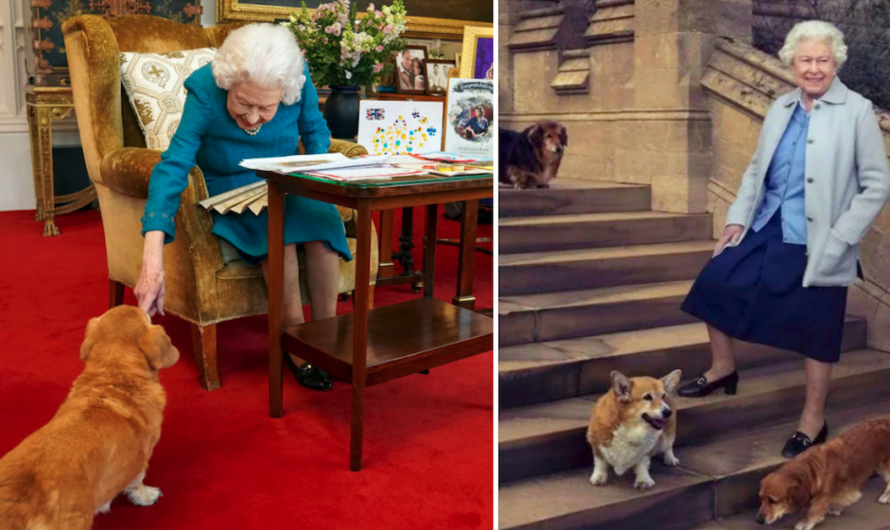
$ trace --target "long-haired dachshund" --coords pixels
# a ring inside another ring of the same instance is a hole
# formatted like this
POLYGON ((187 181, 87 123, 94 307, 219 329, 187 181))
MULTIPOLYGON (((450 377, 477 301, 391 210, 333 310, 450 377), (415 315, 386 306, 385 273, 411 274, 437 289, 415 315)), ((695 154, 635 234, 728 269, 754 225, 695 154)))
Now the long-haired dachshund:
POLYGON ((516 189, 535 188, 549 188, 549 183, 557 177, 558 170, 567 144, 567 134, 565 126, 550 120, 542 120, 520 132, 499 128, 499 182, 510 184, 516 189))

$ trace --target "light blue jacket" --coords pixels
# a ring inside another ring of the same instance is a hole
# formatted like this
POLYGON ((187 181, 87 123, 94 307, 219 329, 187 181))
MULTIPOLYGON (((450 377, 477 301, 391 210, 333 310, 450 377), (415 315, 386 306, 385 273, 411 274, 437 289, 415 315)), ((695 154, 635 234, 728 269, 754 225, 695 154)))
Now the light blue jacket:
MULTIPOLYGON (((807 220, 807 249, 808 259, 802 286, 847 286, 854 283, 859 252, 858 245, 890 196, 890 172, 882 134, 870 101, 845 86, 839 78, 835 78, 828 91, 814 103, 809 120, 806 161, 805 213, 807 220)), ((744 176, 735 201, 729 210, 726 223, 745 226, 741 240, 746 236, 765 194, 764 182, 770 162, 801 96, 800 88, 778 97, 771 107, 763 123, 756 151, 744 176)))

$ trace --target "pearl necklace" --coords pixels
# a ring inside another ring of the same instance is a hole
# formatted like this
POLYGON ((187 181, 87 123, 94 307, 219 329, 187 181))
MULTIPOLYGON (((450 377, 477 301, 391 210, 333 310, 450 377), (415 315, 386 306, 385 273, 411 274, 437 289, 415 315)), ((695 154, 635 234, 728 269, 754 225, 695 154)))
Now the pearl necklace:
POLYGON ((257 134, 260 130, 262 126, 262 122, 255 127, 256 128, 248 129, 241 129, 247 134, 253 136, 257 134))

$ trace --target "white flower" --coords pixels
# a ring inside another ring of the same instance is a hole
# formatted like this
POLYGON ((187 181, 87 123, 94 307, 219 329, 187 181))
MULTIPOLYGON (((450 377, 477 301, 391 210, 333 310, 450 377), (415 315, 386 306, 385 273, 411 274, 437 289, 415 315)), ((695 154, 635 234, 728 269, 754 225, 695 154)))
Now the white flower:
POLYGON ((351 72, 347 71, 346 71, 345 75, 347 80, 352 78, 352 76, 351 72))

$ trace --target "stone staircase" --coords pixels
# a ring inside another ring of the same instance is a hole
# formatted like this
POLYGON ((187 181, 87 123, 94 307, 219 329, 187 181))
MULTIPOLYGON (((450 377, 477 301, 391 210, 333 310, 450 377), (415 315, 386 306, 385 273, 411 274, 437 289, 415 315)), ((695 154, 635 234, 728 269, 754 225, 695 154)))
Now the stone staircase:
MULTIPOLYGON (((609 372, 617 369, 629 375, 662 376, 679 367, 688 378, 708 368, 710 357, 706 327, 680 311, 678 306, 713 249, 711 216, 649 212, 649 187, 559 178, 551 190, 501 190, 499 194, 499 343, 499 524, 501 528, 600 528, 608 530, 698 528, 704 530, 753 529, 759 480, 784 462, 778 452, 788 435, 794 431, 805 393, 802 365, 799 355, 758 345, 740 344, 736 355, 741 377, 738 395, 728 397, 721 392, 700 400, 677 400, 679 424, 677 451, 681 466, 669 469, 657 461, 652 464, 656 488, 642 493, 632 488, 633 473, 611 478, 607 487, 591 486, 592 456, 584 436, 594 401, 609 388, 609 372)), ((866 348, 866 321, 850 317, 846 322, 842 362, 833 370, 828 422, 833 433, 863 418, 890 413, 890 355, 866 348)), ((890 508, 875 502, 883 483, 876 479, 869 483, 862 500, 840 518, 827 519, 819 529, 890 529, 890 508)), ((778 528, 792 528, 796 518, 788 516, 778 528)))

